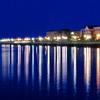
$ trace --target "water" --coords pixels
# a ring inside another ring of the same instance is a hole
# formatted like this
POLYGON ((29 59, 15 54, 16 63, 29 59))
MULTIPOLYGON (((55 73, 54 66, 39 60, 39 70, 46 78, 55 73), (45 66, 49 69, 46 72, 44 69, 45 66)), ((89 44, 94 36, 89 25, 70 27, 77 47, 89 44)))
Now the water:
POLYGON ((94 98, 96 100, 96 99, 100 99, 100 48, 86 47, 81 47, 53 46, 40 46, 42 45, 37 46, 31 45, 33 46, 27 45, 23 46, 19 45, 1 45, 0 48, 0 97, 3 98, 13 98, 13 99, 17 98, 21 99, 21 98, 25 99, 29 99, 33 98, 38 99, 67 99, 79 99, 90 100, 94 98))

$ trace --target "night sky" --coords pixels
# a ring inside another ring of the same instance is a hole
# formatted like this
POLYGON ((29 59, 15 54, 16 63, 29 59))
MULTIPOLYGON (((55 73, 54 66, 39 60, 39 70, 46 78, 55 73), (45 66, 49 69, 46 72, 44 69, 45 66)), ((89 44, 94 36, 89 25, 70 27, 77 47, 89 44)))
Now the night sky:
POLYGON ((78 30, 86 25, 100 25, 100 1, 98 0, 0 0, 0 36, 9 36, 7 35, 13 36, 17 36, 17 35, 21 36, 25 35, 26 36, 30 35, 31 36, 40 34, 40 32, 43 36, 45 32, 49 30, 64 29, 66 28, 74 30, 78 30))

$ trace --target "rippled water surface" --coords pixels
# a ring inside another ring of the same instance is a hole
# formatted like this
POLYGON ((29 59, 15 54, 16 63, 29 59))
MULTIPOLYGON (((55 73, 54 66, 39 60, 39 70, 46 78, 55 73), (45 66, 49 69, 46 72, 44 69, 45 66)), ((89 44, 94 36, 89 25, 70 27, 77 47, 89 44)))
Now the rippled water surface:
POLYGON ((53 46, 40 46, 42 45, 37 46, 31 45, 33 46, 27 45, 23 46, 19 45, 1 45, 0 48, 0 97, 5 98, 5 97, 12 98, 17 98, 29 99, 33 98, 34 99, 45 99, 43 98, 50 99, 61 99, 81 99, 88 100, 94 99, 98 99, 100 100, 100 49, 99 47, 95 48, 87 47, 81 47, 53 46))

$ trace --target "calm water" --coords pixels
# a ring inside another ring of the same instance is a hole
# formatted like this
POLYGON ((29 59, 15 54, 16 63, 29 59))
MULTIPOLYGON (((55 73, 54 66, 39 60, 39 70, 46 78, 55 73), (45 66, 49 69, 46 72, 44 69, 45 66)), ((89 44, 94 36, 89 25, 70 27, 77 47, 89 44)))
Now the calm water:
POLYGON ((5 97, 10 98, 20 98, 29 99, 27 98, 43 99, 44 97, 48 99, 56 98, 67 99, 71 98, 74 99, 82 99, 87 100, 92 98, 100 100, 100 48, 83 47, 79 47, 55 46, 54 47, 48 46, 31 46, 27 45, 23 46, 19 45, 15 46, 16 45, 1 45, 0 48, 0 97, 5 98, 5 97))

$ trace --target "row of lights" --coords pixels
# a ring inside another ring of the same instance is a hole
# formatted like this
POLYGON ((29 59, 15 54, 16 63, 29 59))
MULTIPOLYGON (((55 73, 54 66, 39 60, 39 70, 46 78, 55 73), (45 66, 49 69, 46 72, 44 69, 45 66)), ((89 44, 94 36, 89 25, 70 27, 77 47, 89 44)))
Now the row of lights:
MULTIPOLYGON (((0 39, 0 42, 12 42, 16 43, 20 42, 24 43, 32 41, 34 42, 35 39, 39 40, 38 41, 48 40, 46 41, 56 40, 54 41, 67 40, 68 38, 68 36, 54 36, 52 40, 49 36, 44 37, 44 38, 39 36, 38 38, 34 38, 35 37, 31 38, 27 37, 22 39, 23 38, 19 38, 13 39, 14 38, 8 39, 10 38, 4 39, 0 39)), ((74 34, 76 33, 72 32, 71 33, 71 40, 80 40, 80 36, 74 34)), ((91 40, 92 39, 92 35, 90 34, 84 34, 83 36, 85 40, 91 40)), ((96 40, 99 40, 100 38, 100 33, 96 34, 96 40)))

